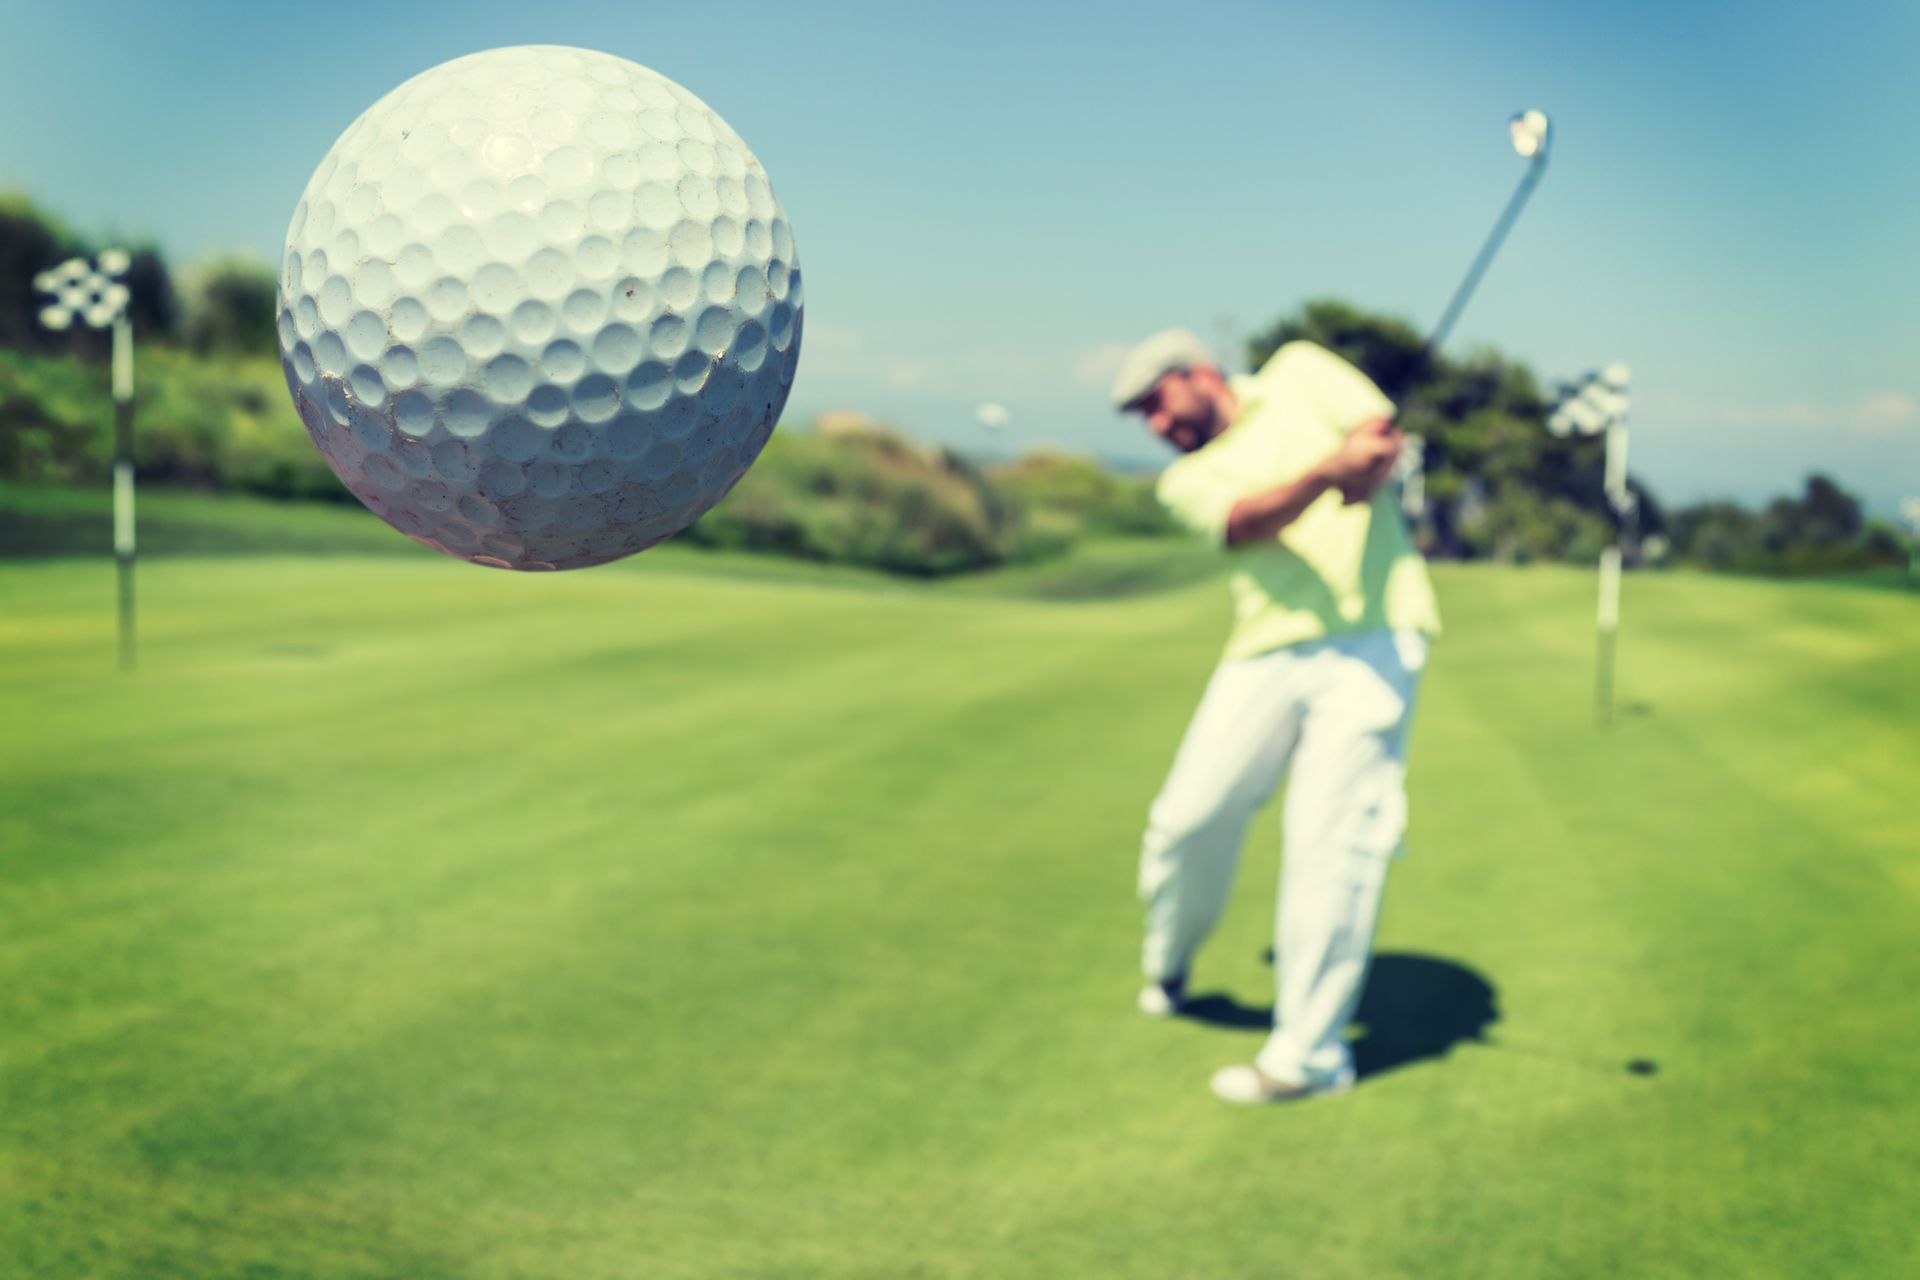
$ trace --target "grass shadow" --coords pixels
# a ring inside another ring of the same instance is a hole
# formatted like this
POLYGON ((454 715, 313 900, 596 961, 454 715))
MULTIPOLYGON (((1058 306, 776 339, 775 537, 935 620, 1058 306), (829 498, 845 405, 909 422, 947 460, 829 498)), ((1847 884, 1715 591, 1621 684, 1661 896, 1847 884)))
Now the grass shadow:
MULTIPOLYGON (((1499 1017, 1496 990, 1483 974, 1453 961, 1420 954, 1387 952, 1375 956, 1355 1019, 1357 1035, 1352 1044, 1357 1074, 1362 1080, 1422 1061, 1444 1057, 1458 1044, 1481 1041, 1499 1017)), ((1182 1015, 1192 1021, 1239 1030, 1266 1031, 1271 1021, 1271 1008, 1246 1004, 1224 993, 1210 993, 1192 998, 1182 1007, 1182 1015)))

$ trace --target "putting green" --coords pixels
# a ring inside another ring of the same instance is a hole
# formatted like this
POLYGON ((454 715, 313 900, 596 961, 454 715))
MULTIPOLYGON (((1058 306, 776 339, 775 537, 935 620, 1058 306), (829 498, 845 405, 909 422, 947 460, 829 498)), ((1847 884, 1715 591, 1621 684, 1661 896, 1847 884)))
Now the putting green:
MULTIPOLYGON (((1263 816, 1228 923, 1195 974, 1205 1019, 1156 1024, 1135 1015, 1133 861, 1140 823, 1225 629, 1221 584, 1071 603, 1072 568, 956 588, 792 571, 668 550, 625 567, 547 578, 492 573, 427 556, 166 560, 142 566, 142 668, 112 670, 112 567, 98 560, 0 564, 0 1258, 7 1277, 695 1277, 1891 1275, 1911 1264, 1920 1095, 1914 784, 1920 773, 1920 601, 1901 593, 1668 576, 1629 580, 1617 726, 1589 724, 1591 576, 1563 570, 1442 569, 1448 623, 1414 742, 1414 847, 1392 881, 1360 1056, 1373 1071, 1352 1096, 1250 1114, 1214 1102, 1205 1077, 1258 1045, 1278 823, 1263 816)), ((1086 581, 1156 584, 1179 573, 1126 570, 1107 552, 1086 581)))

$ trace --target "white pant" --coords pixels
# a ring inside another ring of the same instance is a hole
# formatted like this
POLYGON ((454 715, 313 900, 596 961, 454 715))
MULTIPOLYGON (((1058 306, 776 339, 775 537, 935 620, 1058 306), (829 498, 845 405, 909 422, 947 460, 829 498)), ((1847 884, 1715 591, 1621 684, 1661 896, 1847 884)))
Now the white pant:
POLYGON ((1405 760, 1411 714, 1429 642, 1419 633, 1380 630, 1337 636, 1219 665, 1208 685, 1163 787, 1151 808, 1142 850, 1139 889, 1148 911, 1142 966, 1151 980, 1182 976, 1225 908, 1246 826, 1291 767, 1283 820, 1284 855, 1275 930, 1276 1026, 1256 1060, 1264 1074, 1288 1082, 1331 1079, 1351 1067, 1344 1035, 1363 987, 1386 872, 1402 841, 1406 825, 1405 760))

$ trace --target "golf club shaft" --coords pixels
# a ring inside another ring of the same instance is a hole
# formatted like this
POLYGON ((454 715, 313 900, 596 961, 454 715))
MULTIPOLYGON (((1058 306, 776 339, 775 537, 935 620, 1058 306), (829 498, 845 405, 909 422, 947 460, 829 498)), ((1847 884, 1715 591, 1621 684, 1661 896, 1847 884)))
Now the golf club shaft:
POLYGON ((1439 322, 1423 347, 1422 365, 1442 346, 1531 194, 1546 166, 1546 154, 1543 150, 1529 165, 1502 213, 1448 304, 1439 322))
MULTIPOLYGON (((1413 391, 1432 362, 1433 356, 1446 340, 1545 170, 1548 154, 1544 149, 1534 157, 1449 302, 1441 318, 1421 348, 1395 398, 1399 405, 1394 417, 1403 424, 1418 402, 1413 391)), ((1401 507, 1409 520, 1419 520, 1425 507, 1424 484, 1418 473, 1424 468, 1424 457, 1415 457, 1401 486, 1401 507)))
MULTIPOLYGON (((1403 398, 1409 395, 1450 333, 1531 195, 1546 167, 1547 153, 1541 152, 1529 165, 1502 212, 1448 303, 1441 318, 1420 349, 1399 390, 1403 398)), ((1400 416, 1406 415, 1404 405, 1400 416)))

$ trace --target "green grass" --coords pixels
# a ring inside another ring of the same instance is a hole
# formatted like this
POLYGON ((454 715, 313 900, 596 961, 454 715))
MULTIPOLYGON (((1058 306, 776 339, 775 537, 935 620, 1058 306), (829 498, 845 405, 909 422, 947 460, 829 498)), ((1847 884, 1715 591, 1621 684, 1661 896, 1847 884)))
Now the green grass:
MULTIPOLYGON (((1390 884, 1370 1045, 1406 1048, 1454 1014, 1409 984, 1422 973, 1494 989, 1492 1042, 1438 1043, 1344 1099, 1249 1114, 1212 1101, 1205 1076, 1258 1045, 1257 1028, 1135 1016, 1133 860, 1140 822, 1224 633, 1221 584, 1059 603, 1168 572, 1095 556, 1087 579, 911 586, 664 549, 619 568, 541 578, 488 572, 427 555, 155 559, 141 567, 142 668, 113 672, 110 564, 76 560, 0 563, 0 1274, 12 1277, 434 1278, 1211 1276, 1890 1276, 1911 1271, 1920 1093, 1913 804, 1920 695, 1920 602, 1904 594, 1666 575, 1629 581, 1618 725, 1589 726, 1591 577, 1567 571, 1443 570, 1449 625, 1415 736, 1413 850, 1390 884)), ((1263 816, 1230 919, 1196 975, 1229 1024, 1270 997, 1264 950, 1278 833, 1263 816)))
MULTIPOLYGON (((136 498, 141 557, 193 555, 219 557, 271 554, 437 556, 389 527, 358 504, 327 504, 149 487, 136 498)), ((1185 538, 1100 536, 1082 540, 1060 555, 998 571, 957 575, 943 583, 944 589, 965 594, 1067 600, 1112 598, 1154 592, 1221 575, 1221 557, 1202 544, 1185 538)), ((0 560, 105 556, 112 544, 112 498, 107 490, 0 482, 0 560)), ((767 555, 719 554, 684 540, 660 547, 622 567, 694 569, 712 575, 858 586, 881 590, 911 589, 913 581, 860 566, 767 555)))
MULTIPOLYGON (((266 554, 436 555, 388 526, 358 504, 282 501, 246 496, 209 494, 148 486, 138 490, 135 501, 139 550, 142 556, 266 554)), ((42 486, 0 481, 0 559, 109 555, 114 534, 111 490, 42 486)))

